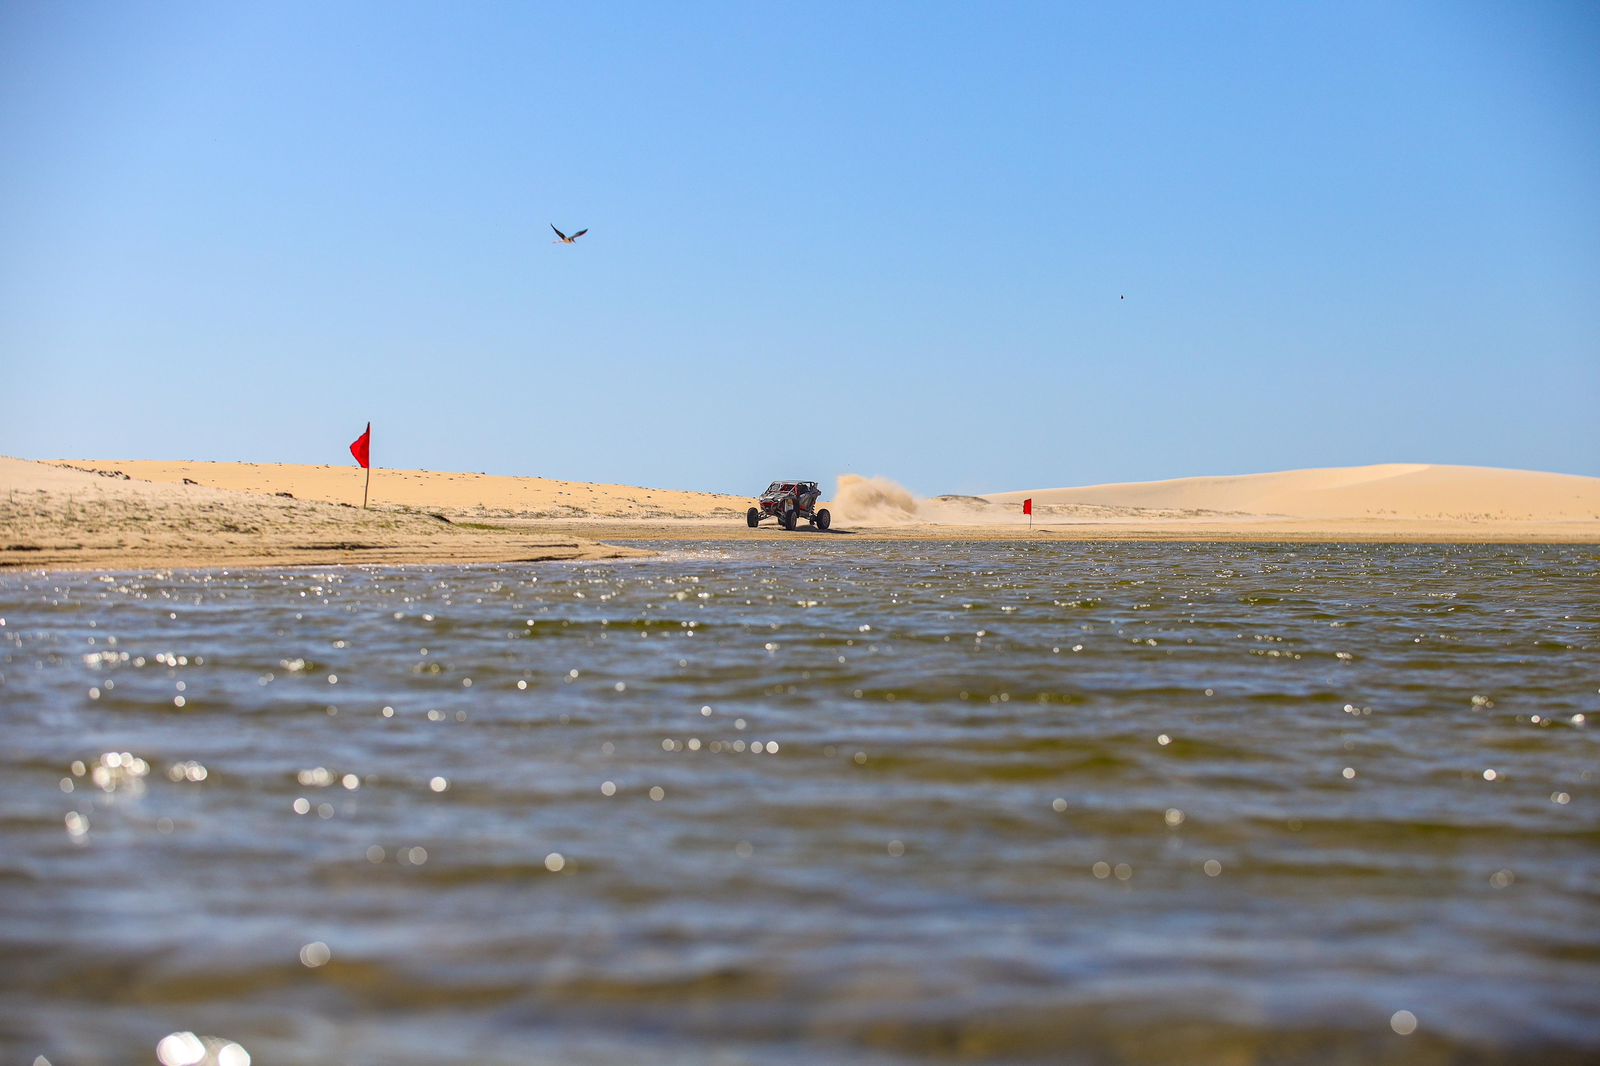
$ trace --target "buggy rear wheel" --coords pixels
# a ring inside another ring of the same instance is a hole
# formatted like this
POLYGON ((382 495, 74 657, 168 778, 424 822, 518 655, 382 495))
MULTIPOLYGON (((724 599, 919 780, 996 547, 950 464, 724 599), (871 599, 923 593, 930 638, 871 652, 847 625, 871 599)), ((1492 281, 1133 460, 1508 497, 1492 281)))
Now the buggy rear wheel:
POLYGON ((822 531, 826 531, 830 528, 831 522, 831 515, 828 509, 824 508, 818 510, 815 514, 813 524, 815 528, 822 531))
POLYGON ((760 511, 755 507, 750 507, 747 511, 746 517, 747 519, 747 525, 751 528, 756 528, 760 520, 760 511))

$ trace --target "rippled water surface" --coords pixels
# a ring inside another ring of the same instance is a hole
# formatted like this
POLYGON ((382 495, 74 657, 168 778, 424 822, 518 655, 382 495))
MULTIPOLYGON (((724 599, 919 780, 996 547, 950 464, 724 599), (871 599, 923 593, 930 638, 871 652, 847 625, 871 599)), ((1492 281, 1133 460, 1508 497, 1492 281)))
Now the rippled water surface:
MULTIPOLYGON (((163 1037, 190 1032, 244 1049, 255 1063, 794 1062, 1594 1061, 1600 1050, 1600 810, 1594 798, 1600 706, 1600 557, 1592 547, 868 544, 796 541, 691 547, 627 565, 0 576, 0 1049, 6 1062, 153 1063, 163 1037)), ((167 1042, 162 1055, 183 1061, 199 1043, 167 1042)))

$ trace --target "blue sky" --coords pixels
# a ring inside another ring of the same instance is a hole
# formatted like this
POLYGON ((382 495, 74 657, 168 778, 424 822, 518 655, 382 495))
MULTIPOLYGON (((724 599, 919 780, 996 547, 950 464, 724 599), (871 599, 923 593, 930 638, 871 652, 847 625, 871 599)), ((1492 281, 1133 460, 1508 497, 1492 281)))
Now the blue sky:
POLYGON ((923 493, 966 492, 1395 461, 1479 464, 1600 475, 1600 14, 1593 3, 1219 4, 131 4, 14 2, 0 6, 0 454, 348 464, 347 444, 370 418, 377 464, 748 492, 775 476, 888 475, 923 493), (551 245, 550 224, 592 230, 575 248, 551 245))

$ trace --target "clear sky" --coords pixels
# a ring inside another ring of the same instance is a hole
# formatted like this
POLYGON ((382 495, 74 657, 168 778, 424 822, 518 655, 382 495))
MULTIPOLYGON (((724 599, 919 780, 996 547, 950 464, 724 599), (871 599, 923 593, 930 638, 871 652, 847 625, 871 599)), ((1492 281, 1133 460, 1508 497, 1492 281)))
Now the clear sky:
POLYGON ((1592 3, 1077 4, 1063 3, 62 3, 0 3, 0 453, 25 456, 351 463, 346 446, 371 419, 377 464, 749 492, 777 476, 886 475, 924 493, 969 492, 1395 461, 1488 465, 1600 474, 1600 6, 1592 3), (591 232, 574 247, 552 245, 549 224, 591 232))

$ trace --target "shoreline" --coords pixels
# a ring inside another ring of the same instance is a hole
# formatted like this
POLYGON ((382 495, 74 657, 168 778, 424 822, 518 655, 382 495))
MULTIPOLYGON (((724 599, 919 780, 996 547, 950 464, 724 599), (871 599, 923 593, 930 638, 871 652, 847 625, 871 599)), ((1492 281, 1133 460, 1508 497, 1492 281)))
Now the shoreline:
MULTIPOLYGON (((302 551, 268 553, 199 551, 191 553, 54 549, 20 552, 14 557, 0 556, 0 576, 9 573, 133 572, 379 566, 383 567, 452 566, 563 562, 586 563, 652 558, 656 552, 617 545, 530 545, 520 548, 508 545, 463 552, 458 545, 436 547, 424 544, 405 548, 355 549, 312 546, 302 551)), ((16 550, 0 547, 6 553, 16 550)))
POLYGON ((539 522, 541 530, 564 530, 609 541, 633 541, 650 543, 709 542, 826 542, 835 537, 848 538, 849 542, 1083 543, 1137 542, 1158 543, 1437 544, 1524 544, 1586 546, 1600 544, 1600 529, 1518 531, 1512 530, 1474 530, 1451 525, 1432 529, 1410 526, 1392 529, 1307 523, 1303 527, 1285 524, 1259 529, 1200 525, 1163 528, 1144 524, 1086 524, 1073 528, 1012 529, 950 525, 918 525, 899 528, 869 527, 854 529, 836 528, 825 533, 803 529, 790 533, 780 530, 738 528, 728 531, 716 525, 695 523, 675 527, 659 524, 628 525, 620 522, 571 520, 539 522))

